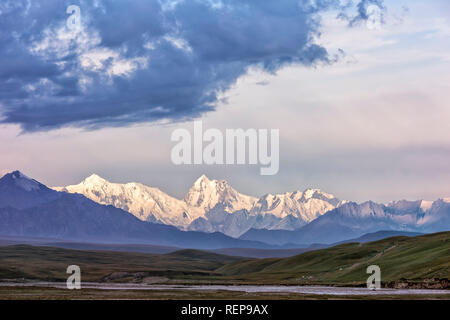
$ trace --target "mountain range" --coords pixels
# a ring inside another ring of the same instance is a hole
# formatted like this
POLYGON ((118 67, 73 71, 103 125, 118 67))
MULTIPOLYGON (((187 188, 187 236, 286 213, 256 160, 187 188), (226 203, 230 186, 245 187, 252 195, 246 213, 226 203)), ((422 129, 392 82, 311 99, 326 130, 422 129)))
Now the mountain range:
POLYGON ((182 230, 186 230, 206 232, 220 232, 233 237, 239 237, 250 229, 254 228, 294 230, 305 225, 324 213, 337 207, 345 202, 341 201, 333 196, 316 189, 308 189, 303 192, 297 191, 273 195, 269 194, 257 198, 240 193, 233 188, 224 180, 210 180, 204 174, 196 180, 183 199, 177 199, 156 188, 133 182, 124 184, 112 183, 93 173, 79 184, 63 187, 55 187, 54 190, 72 193, 79 193, 98 203, 115 206, 131 213, 141 220, 175 226, 182 230))
POLYGON ((111 206, 98 204, 82 195, 55 191, 17 171, 5 175, 0 180, 0 235, 20 237, 36 237, 62 239, 74 241, 114 243, 136 243, 166 245, 171 246, 211 249, 233 247, 243 247, 266 248, 271 246, 257 242, 241 240, 229 237, 221 233, 184 232, 172 226, 141 221, 127 211, 111 206))
POLYGON ((0 179, 0 235, 11 236, 52 238, 86 242, 129 243, 209 249, 228 248, 261 248, 270 249, 307 247, 314 243, 329 244, 343 241, 381 230, 428 233, 450 230, 450 197, 433 201, 408 201, 404 200, 383 204, 368 201, 360 204, 341 200, 316 188, 275 195, 268 194, 258 198, 241 194, 223 180, 210 180, 204 175, 196 180, 183 199, 177 199, 156 188, 137 183, 118 184, 109 182, 97 175, 92 175, 77 185, 52 189, 16 170, 0 179))
POLYGON ((352 202, 346 203, 334 209, 319 217, 310 223, 294 231, 280 230, 252 229, 242 235, 239 239, 258 241, 280 245, 290 243, 309 243, 313 242, 334 243, 381 230, 394 230, 430 233, 450 230, 450 199, 446 198, 431 202, 425 201, 396 201, 385 205, 369 201, 359 204, 352 202))

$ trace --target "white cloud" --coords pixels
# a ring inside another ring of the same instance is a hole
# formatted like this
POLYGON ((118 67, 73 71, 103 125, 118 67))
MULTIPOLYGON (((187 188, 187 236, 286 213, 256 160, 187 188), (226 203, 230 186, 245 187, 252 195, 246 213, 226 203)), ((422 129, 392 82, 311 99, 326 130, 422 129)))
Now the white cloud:
MULTIPOLYGON (((79 32, 73 32, 68 30, 63 23, 58 28, 47 28, 44 32, 42 39, 34 42, 30 50, 34 54, 46 58, 54 57, 57 59, 62 59, 71 54, 76 54, 78 57, 80 77, 80 83, 84 86, 89 83, 89 73, 94 72, 109 78, 117 76, 125 77, 131 75, 134 71, 148 67, 148 56, 126 57, 126 48, 115 50, 101 46, 101 38, 97 30, 87 29, 83 26, 79 32)), ((64 69, 65 62, 60 60, 57 65, 64 69)))
POLYGON ((147 67, 148 58, 144 57, 139 57, 128 59, 122 57, 120 52, 109 49, 108 48, 96 47, 85 52, 79 55, 79 61, 82 68, 87 71, 96 72, 103 72, 110 76, 128 76, 138 69, 147 67))
POLYGON ((187 41, 181 38, 173 36, 165 36, 164 39, 169 42, 174 46, 179 49, 185 51, 189 53, 192 53, 192 48, 187 41))

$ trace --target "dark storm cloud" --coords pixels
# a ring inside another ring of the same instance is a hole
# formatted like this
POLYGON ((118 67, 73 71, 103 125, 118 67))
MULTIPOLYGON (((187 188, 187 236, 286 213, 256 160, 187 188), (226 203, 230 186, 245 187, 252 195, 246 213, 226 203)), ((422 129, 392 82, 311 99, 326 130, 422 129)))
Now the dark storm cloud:
MULTIPOLYGON (((259 1, 249 0, 221 0, 164 1, 152 0, 120 1, 106 0, 72 1, 52 0, 40 1, 12 0, 0 2, 0 102, 1 122, 21 125, 24 131, 48 130, 66 126, 97 128, 108 126, 124 126, 129 124, 166 119, 170 121, 193 118, 214 109, 220 92, 227 89, 252 66, 259 67, 269 72, 275 72, 281 67, 288 64, 311 65, 320 62, 332 62, 326 49, 312 43, 312 37, 319 33, 317 14, 324 10, 342 8, 338 0, 299 1, 294 0, 259 1), (82 32, 71 35, 65 25, 67 19, 66 8, 73 4, 81 6, 82 32)), ((367 19, 363 11, 368 3, 381 2, 363 0, 357 6, 358 14, 352 19, 367 19)))

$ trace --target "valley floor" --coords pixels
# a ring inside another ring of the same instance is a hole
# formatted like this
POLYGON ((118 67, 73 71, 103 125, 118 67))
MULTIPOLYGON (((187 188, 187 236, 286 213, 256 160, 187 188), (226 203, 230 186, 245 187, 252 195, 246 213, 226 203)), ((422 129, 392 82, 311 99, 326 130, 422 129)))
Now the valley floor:
POLYGON ((289 292, 253 292, 222 290, 188 290, 178 289, 156 290, 119 290, 115 289, 111 290, 93 289, 89 288, 78 290, 69 290, 61 288, 39 287, 20 287, 0 286, 0 300, 114 300, 118 299, 145 300, 251 300, 406 300, 450 300, 450 293, 424 294, 393 294, 395 293, 358 295, 352 294, 346 295, 324 294, 304 294, 289 292))
POLYGON ((289 258, 276 258, 258 259, 230 256, 196 250, 182 250, 164 254, 90 250, 83 250, 25 245, 10 245, 0 246, 0 299, 386 299, 436 299, 450 299, 450 231, 414 237, 395 237, 367 243, 348 243, 329 248, 306 252, 289 258), (364 289, 368 276, 366 268, 371 265, 380 266, 383 289, 375 294, 364 289), (66 270, 69 265, 78 265, 81 270, 82 290, 67 290, 64 285, 68 277, 66 270), (318 285, 327 289, 317 291, 318 285), (129 286, 119 290, 116 286, 129 286), (428 291, 433 289, 441 289, 441 291, 428 291))

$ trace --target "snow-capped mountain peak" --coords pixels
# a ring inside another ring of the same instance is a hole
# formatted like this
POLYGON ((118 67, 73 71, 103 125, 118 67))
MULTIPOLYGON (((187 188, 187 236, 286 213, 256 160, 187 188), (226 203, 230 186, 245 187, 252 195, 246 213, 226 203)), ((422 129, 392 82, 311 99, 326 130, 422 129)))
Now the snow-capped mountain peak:
POLYGON ((313 198, 325 200, 326 199, 331 200, 336 198, 334 195, 327 193, 324 192, 319 189, 308 188, 302 192, 302 196, 304 200, 308 200, 313 198))
POLYGON ((186 211, 185 204, 181 201, 166 194, 157 188, 146 186, 142 184, 133 182, 124 184, 112 183, 94 174, 83 180, 80 184, 63 187, 58 187, 52 188, 58 191, 63 191, 71 193, 79 193, 99 203, 114 206, 130 212, 140 219, 146 221, 157 221, 167 224, 179 226, 189 222, 182 222, 186 219, 184 213, 186 211))
POLYGON ((86 185, 87 184, 91 184, 96 185, 109 183, 109 181, 108 181, 97 174, 94 173, 85 179, 84 179, 82 183, 86 185))
POLYGON ((16 186, 26 191, 40 190, 42 185, 38 182, 35 180, 30 178, 21 172, 19 171, 14 171, 10 173, 5 175, 2 179, 9 180, 16 186))
POLYGON ((295 191, 282 194, 267 194, 259 199, 252 210, 252 214, 272 214, 280 218, 284 218, 291 215, 297 218, 301 218, 305 223, 313 220, 319 216, 341 204, 341 201, 330 194, 325 193, 317 189, 307 189, 304 191, 295 191))
POLYGON ((316 193, 320 193, 320 189, 307 189, 303 192, 303 196, 305 199, 309 199, 313 197, 316 193))
POLYGON ((213 208, 218 204, 221 204, 225 206, 227 211, 230 212, 245 209, 250 210, 253 205, 256 201, 256 198, 241 194, 234 189, 224 180, 210 180, 205 175, 201 175, 194 183, 185 196, 184 201, 188 206, 202 210, 209 210, 213 208))
POLYGON ((433 201, 431 201, 421 200, 420 203, 420 207, 424 212, 429 210, 429 208, 430 210, 433 204, 433 201))
POLYGON ((194 182, 193 186, 199 188, 200 188, 206 184, 212 183, 211 182, 211 180, 204 174, 203 174, 194 182))

